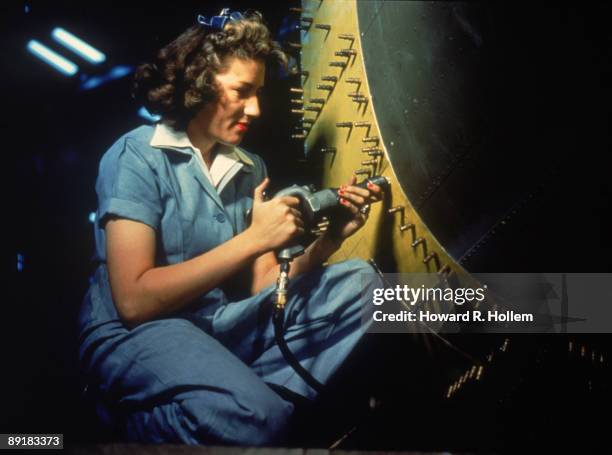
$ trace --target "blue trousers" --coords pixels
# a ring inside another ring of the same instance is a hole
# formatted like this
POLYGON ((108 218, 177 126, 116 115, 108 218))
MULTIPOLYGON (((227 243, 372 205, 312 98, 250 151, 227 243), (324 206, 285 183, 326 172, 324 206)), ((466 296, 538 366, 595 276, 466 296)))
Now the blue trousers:
MULTIPOLYGON (((267 383, 275 384, 312 399, 317 395, 285 361, 274 339, 274 330, 270 315, 273 286, 252 297, 220 306, 211 315, 210 308, 196 309, 177 317, 146 322, 131 330, 105 330, 104 336, 98 336, 81 351, 81 359, 89 376, 95 378, 99 397, 98 412, 102 418, 120 426, 128 440, 155 443, 168 442, 213 445, 273 445, 282 443, 294 406, 272 390, 267 383)), ((363 272, 372 275, 372 268, 364 261, 352 260, 314 270, 291 281, 285 314, 285 338, 290 349, 308 371, 324 384, 348 355, 367 329, 361 323, 363 272)))

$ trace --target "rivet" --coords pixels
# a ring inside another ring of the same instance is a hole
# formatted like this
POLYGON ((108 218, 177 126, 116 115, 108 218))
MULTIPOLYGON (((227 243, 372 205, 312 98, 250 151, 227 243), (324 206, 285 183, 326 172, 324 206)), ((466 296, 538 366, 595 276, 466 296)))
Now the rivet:
POLYGON ((425 239, 421 237, 420 237, 416 239, 410 245, 414 248, 418 246, 420 244, 425 243, 425 239))
POLYGON ((333 82, 337 82, 338 78, 336 76, 332 76, 326 75, 327 76, 322 76, 321 79, 323 81, 333 82))
POLYGON ((342 49, 344 50, 336 51, 335 50, 334 55, 337 56, 344 57, 348 57, 356 55, 356 51, 353 49, 342 49))
POLYGON ((367 101, 367 97, 366 97, 362 95, 356 95, 352 94, 354 95, 349 95, 351 98, 353 102, 362 103, 367 101))
POLYGON ((329 63, 329 66, 335 67, 346 68, 347 64, 346 62, 337 61, 333 61, 329 63))
POLYGON ((476 376, 476 380, 480 380, 482 376, 484 369, 484 367, 483 366, 479 366, 478 369, 476 376))
POLYGON ((361 162, 362 167, 363 166, 374 165, 374 166, 378 164, 378 160, 376 159, 372 159, 368 160, 365 160, 361 162))
POLYGON ((334 153, 337 151, 336 147, 323 147, 319 150, 323 153, 334 153))
POLYGON ((371 123, 366 121, 360 121, 358 122, 354 122, 354 127, 370 127, 371 125, 371 123))
POLYGON ((373 152, 378 152, 382 150, 376 146, 371 146, 369 147, 363 147, 361 150, 361 151, 366 153, 373 152))
POLYGON ((291 113, 296 114, 303 114, 306 112, 302 109, 291 109, 291 113))
POLYGON ((368 137, 362 138, 362 142, 367 143, 375 142, 379 142, 379 137, 377 136, 370 136, 372 137, 368 137))
POLYGON ((337 122, 336 125, 336 127, 343 128, 352 128, 353 126, 353 122, 337 122))
POLYGON ((438 272, 439 275, 449 274, 451 272, 451 268, 448 264, 444 264, 446 265, 442 266, 438 272))
POLYGON ((326 84, 317 84, 316 88, 320 90, 325 90, 332 91, 334 88, 334 86, 326 84))
POLYGON ((426 264, 432 260, 432 259, 436 259, 437 261, 437 253, 435 252, 431 252, 423 259, 423 263, 426 264))
POLYGON ((354 35, 350 34, 339 34, 338 37, 340 39, 354 41, 355 38, 354 35))
POLYGON ((413 223, 409 223, 407 224, 401 225, 399 228, 400 231, 403 232, 409 229, 415 229, 415 225, 413 223))
POLYGON ((392 214, 398 212, 403 212, 404 210, 404 206, 395 206, 390 208, 389 208, 387 212, 390 214, 392 214))
POLYGON ((290 92, 292 93, 303 94, 303 89, 299 88, 290 88, 290 92))
POLYGON ((331 30, 331 26, 327 24, 315 24, 315 28, 322 30, 330 31, 331 30))
POLYGON ((358 169, 352 172, 356 175, 370 175, 371 171, 367 169, 358 169))
POLYGON ((361 84, 361 79, 353 77, 349 77, 351 78, 346 78, 345 81, 346 83, 355 84, 361 84))

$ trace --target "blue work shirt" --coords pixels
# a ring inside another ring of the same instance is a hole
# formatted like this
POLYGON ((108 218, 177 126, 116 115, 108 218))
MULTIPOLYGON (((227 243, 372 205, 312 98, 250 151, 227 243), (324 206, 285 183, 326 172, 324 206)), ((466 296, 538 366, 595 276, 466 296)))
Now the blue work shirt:
MULTIPOLYGON (((112 299, 106 264, 106 236, 103 227, 108 218, 114 216, 142 222, 153 228, 156 234, 156 266, 170 265, 186 261, 210 250, 227 241, 246 228, 246 212, 252 208, 254 188, 267 176, 265 166, 261 158, 236 147, 232 151, 240 158, 229 168, 215 187, 205 173, 197 150, 187 145, 183 147, 150 145, 156 129, 151 126, 142 126, 127 133, 114 143, 101 159, 96 187, 98 202, 95 225, 96 260, 99 264, 82 307, 79 322, 82 337, 108 323, 115 327, 120 320, 112 299)), ((247 297, 245 275, 238 274, 222 288, 213 289, 194 303, 201 316, 211 314, 222 305, 228 302, 228 289, 236 292, 229 300, 247 297)))

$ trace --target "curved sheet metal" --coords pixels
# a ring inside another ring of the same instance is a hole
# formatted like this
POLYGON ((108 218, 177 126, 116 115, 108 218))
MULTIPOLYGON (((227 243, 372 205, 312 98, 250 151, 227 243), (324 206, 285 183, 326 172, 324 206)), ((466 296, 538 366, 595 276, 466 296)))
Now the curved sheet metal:
POLYGON ((440 243, 456 260, 460 260, 512 212, 519 209, 560 160, 560 151, 567 150, 566 142, 572 140, 571 123, 564 114, 576 93, 568 88, 575 70, 571 65, 571 55, 578 50, 572 39, 571 15, 567 9, 509 3, 417 2, 393 1, 358 1, 357 6, 364 63, 382 138, 401 186, 421 217, 440 243))

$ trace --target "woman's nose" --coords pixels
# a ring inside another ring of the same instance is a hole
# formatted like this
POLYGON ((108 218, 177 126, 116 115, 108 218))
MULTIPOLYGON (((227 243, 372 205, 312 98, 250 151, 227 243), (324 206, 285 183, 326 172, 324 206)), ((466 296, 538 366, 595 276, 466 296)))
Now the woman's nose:
POLYGON ((255 118, 260 116, 260 111, 259 100, 257 96, 251 96, 246 102, 245 109, 244 111, 247 116, 255 118))

